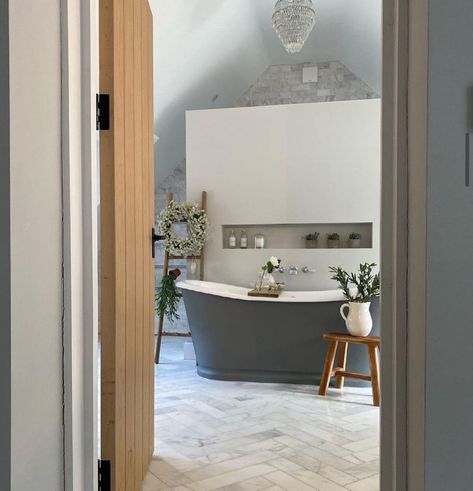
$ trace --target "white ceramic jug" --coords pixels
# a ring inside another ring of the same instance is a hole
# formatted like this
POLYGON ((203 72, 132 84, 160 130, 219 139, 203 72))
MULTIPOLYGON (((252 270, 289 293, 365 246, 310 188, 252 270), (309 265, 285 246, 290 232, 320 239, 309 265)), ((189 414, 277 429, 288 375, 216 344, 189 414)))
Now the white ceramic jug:
POLYGON ((340 313, 346 324, 347 329, 351 335, 364 337, 369 335, 372 329, 372 318, 369 310, 370 306, 370 302, 363 303, 352 302, 341 305, 340 313), (349 309, 348 316, 345 316, 344 310, 348 307, 349 309))

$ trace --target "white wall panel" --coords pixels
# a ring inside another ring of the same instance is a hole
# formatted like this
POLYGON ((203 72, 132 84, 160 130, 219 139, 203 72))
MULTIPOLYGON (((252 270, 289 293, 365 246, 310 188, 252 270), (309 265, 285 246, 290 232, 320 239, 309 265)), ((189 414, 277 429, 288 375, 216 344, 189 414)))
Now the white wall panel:
POLYGON ((277 277, 285 280, 289 289, 309 289, 332 288, 336 285, 329 279, 328 266, 339 264, 351 269, 357 267, 360 261, 379 261, 380 165, 380 100, 355 101, 196 111, 187 112, 187 185, 188 199, 197 200, 202 190, 208 191, 208 207, 212 230, 207 246, 206 270, 208 279, 246 286, 254 279, 260 266, 269 254, 277 254, 287 265, 308 266, 317 270, 317 274, 277 277), (318 223, 373 222, 373 248, 356 250, 312 250, 300 249, 224 250, 221 226, 227 224, 279 224, 318 223))

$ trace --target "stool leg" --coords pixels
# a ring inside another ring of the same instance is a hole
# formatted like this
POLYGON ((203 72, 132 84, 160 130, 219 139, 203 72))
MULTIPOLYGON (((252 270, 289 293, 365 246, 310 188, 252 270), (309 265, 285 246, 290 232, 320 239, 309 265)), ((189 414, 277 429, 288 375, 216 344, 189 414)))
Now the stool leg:
POLYGON ((319 395, 325 395, 328 388, 332 371, 338 343, 337 341, 332 341, 329 346, 327 351, 322 379, 320 383, 319 391, 319 395))
MULTIPOLYGON (((348 343, 344 342, 341 342, 340 345, 338 357, 338 367, 342 369, 342 370, 346 370, 346 363, 347 357, 348 343)), ((340 375, 337 375, 336 380, 335 387, 339 389, 343 389, 344 385, 344 377, 340 375)))
POLYGON ((368 348, 369 352, 370 364, 373 401, 374 406, 380 406, 380 389, 379 370, 379 366, 378 351, 376 346, 369 346, 368 348))

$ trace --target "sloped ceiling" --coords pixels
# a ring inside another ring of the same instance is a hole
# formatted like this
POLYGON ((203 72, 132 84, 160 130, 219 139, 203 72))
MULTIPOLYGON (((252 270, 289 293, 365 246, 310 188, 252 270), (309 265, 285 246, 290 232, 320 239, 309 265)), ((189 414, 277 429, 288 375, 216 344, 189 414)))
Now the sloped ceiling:
POLYGON ((231 107, 238 98, 269 65, 278 64, 339 60, 376 91, 380 92, 381 56, 381 0, 314 0, 317 18, 315 28, 301 53, 292 56, 286 53, 272 28, 271 17, 276 0, 149 0, 154 16, 155 133, 159 138, 155 146, 155 162, 157 183, 165 178, 185 157, 185 110, 231 107))

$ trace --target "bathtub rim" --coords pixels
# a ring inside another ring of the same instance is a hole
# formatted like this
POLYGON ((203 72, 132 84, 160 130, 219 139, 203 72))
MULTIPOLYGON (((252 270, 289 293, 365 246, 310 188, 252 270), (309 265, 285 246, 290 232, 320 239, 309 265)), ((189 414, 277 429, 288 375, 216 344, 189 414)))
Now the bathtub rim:
POLYGON ((211 295, 238 300, 253 302, 277 302, 300 303, 337 302, 342 302, 346 300, 341 290, 337 289, 333 290, 293 291, 283 291, 278 298, 256 297, 249 297, 248 292, 252 289, 227 284, 207 281, 195 280, 183 280, 175 284, 178 288, 211 295))

